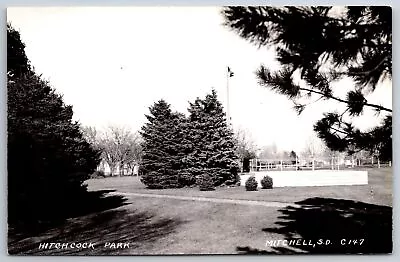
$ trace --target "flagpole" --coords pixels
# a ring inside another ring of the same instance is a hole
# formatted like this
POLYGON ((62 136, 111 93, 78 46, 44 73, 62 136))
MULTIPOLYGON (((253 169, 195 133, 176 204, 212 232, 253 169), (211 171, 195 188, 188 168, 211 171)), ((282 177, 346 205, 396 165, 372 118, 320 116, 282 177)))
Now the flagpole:
POLYGON ((229 94, 229 80, 231 72, 230 71, 228 66, 226 73, 227 81, 226 87, 227 89, 227 123, 229 128, 231 123, 230 115, 230 111, 229 94))

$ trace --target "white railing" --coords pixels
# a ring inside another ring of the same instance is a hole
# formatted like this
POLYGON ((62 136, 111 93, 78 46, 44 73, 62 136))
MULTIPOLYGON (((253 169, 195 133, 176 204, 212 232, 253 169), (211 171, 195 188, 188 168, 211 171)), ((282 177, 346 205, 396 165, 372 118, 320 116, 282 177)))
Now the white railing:
POLYGON ((391 161, 385 162, 380 161, 375 157, 367 159, 347 159, 339 157, 333 157, 329 158, 297 158, 296 160, 284 159, 250 159, 250 172, 271 170, 269 171, 298 170, 318 170, 323 169, 338 170, 350 168, 363 167, 391 167, 391 161))

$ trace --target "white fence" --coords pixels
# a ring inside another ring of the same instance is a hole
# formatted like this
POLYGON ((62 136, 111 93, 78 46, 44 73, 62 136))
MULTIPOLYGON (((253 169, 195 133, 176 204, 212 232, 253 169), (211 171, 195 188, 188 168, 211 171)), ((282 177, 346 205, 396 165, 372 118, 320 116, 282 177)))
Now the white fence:
POLYGON ((379 158, 373 157, 365 159, 349 159, 341 157, 332 157, 328 158, 299 158, 291 160, 289 159, 250 159, 250 172, 261 171, 270 171, 277 170, 281 171, 288 170, 318 170, 322 169, 327 170, 342 170, 350 168, 361 167, 382 167, 391 166, 391 162, 383 162, 378 159, 379 158))

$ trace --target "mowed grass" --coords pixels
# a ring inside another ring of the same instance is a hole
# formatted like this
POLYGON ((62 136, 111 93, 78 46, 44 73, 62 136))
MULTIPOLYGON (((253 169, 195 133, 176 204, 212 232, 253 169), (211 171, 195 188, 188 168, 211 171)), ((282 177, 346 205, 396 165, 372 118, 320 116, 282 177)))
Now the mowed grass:
POLYGON ((261 230, 264 226, 273 227, 280 214, 277 208, 258 207, 235 204, 222 204, 198 201, 184 201, 180 200, 142 197, 128 197, 127 201, 128 205, 111 210, 68 220, 64 225, 47 231, 36 237, 22 240, 9 244, 9 252, 30 255, 157 255, 190 254, 236 254, 238 246, 250 246, 264 250, 266 239, 279 239, 283 237, 279 234, 271 233, 266 233, 261 230), (40 243, 58 243, 88 242, 95 243, 96 249, 38 249, 40 243), (111 249, 104 246, 108 243, 129 243, 129 248, 119 249, 111 249))
POLYGON ((204 201, 146 197, 124 194, 124 205, 107 210, 69 219, 63 225, 52 228, 33 237, 9 240, 9 252, 15 254, 56 255, 152 255, 175 254, 252 254, 256 253, 287 254, 301 252, 321 253, 390 252, 391 234, 391 211, 392 195, 392 170, 388 168, 380 169, 369 169, 369 185, 361 186, 295 187, 247 192, 244 187, 229 188, 225 187, 217 188, 216 191, 204 192, 194 188, 155 190, 146 189, 136 177, 119 177, 87 180, 88 189, 92 191, 105 190, 115 190, 114 194, 123 193, 142 193, 198 197, 285 202, 289 206, 282 208, 226 203, 217 203, 204 201), (308 240, 346 238, 370 238, 369 245, 360 250, 354 250, 355 247, 343 247, 336 242, 328 251, 324 248, 294 247, 279 248, 265 246, 267 240, 291 239, 296 237, 308 240), (48 242, 91 242, 96 244, 96 248, 91 250, 77 249, 38 249, 39 244, 48 242), (121 249, 105 248, 106 242, 129 243, 129 248, 121 249), (300 207, 293 205, 300 202, 300 207))
POLYGON ((229 204, 220 204, 207 202, 193 201, 186 201, 170 199, 158 199, 137 197, 133 197, 129 199, 136 202, 130 205, 130 208, 141 209, 145 209, 160 216, 160 218, 175 220, 180 221, 178 227, 173 232, 158 239, 149 246, 142 246, 135 249, 123 250, 127 254, 154 254, 158 255, 169 254, 236 254, 238 245, 252 246, 264 250, 266 238, 280 238, 279 234, 272 233, 266 234, 260 229, 266 226, 272 226, 279 215, 278 208, 256 207, 243 205, 229 204))
POLYGON ((222 198, 246 200, 257 200, 278 202, 293 203, 308 198, 313 197, 334 198, 351 200, 374 204, 392 206, 392 168, 370 168, 362 170, 368 171, 368 185, 342 186, 299 187, 291 187, 275 188, 271 190, 261 189, 254 192, 247 192, 243 186, 235 187, 217 187, 215 191, 201 191, 197 188, 170 189, 156 190, 147 189, 140 181, 139 177, 114 177, 102 179, 92 179, 87 181, 90 190, 112 189, 120 192, 133 193, 143 193, 198 197, 222 198))

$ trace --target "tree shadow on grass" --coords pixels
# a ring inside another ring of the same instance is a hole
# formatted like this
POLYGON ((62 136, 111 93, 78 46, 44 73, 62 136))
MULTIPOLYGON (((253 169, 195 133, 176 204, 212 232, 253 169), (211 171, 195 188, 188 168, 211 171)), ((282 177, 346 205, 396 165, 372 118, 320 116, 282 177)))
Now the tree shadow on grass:
POLYGON ((182 221, 163 218, 158 218, 148 212, 130 211, 123 209, 115 209, 68 220, 64 226, 46 231, 38 237, 9 243, 9 253, 21 255, 115 255, 138 254, 145 254, 150 251, 157 240, 164 237, 173 232, 182 221), (39 243, 86 243, 93 243, 94 248, 85 249, 71 248, 58 249, 54 248, 50 249, 39 249, 39 243), (128 247, 118 249, 105 247, 105 243, 129 243, 128 247))
POLYGON ((17 220, 10 222, 9 220, 8 233, 9 241, 18 241, 18 240, 38 235, 45 231, 55 227, 63 226, 63 225, 67 219, 78 217, 90 214, 117 208, 128 204, 123 196, 117 195, 109 195, 107 194, 116 191, 114 190, 99 190, 101 191, 80 192, 75 194, 73 198, 63 199, 55 199, 43 200, 48 201, 41 210, 29 210, 33 208, 26 206, 22 206, 18 207, 21 213, 17 220))
POLYGON ((301 207, 295 207, 289 206, 279 211, 283 214, 275 224, 279 227, 261 229, 267 233, 273 233, 283 235, 282 239, 289 240, 300 239, 299 243, 305 243, 300 245, 282 246, 272 246, 272 251, 261 250, 248 247, 238 246, 237 250, 239 254, 297 254, 301 252, 316 254, 367 254, 392 253, 392 207, 376 205, 348 200, 324 198, 310 198, 296 203, 301 207), (330 243, 326 244, 329 239, 330 243))

